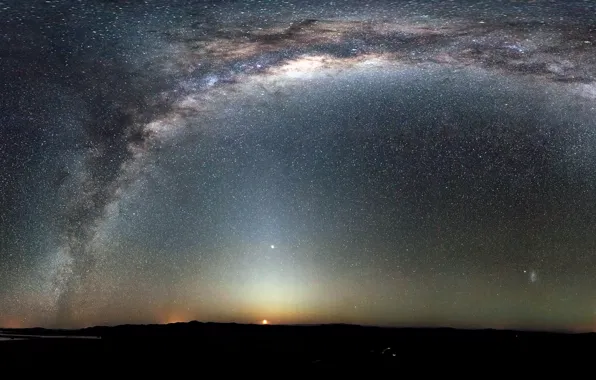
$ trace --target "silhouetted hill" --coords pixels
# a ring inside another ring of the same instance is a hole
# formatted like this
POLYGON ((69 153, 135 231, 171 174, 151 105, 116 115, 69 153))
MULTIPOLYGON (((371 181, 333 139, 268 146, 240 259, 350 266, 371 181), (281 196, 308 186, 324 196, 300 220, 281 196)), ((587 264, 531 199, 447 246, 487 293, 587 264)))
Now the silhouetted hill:
POLYGON ((6 333, 45 336, 24 340, 0 342, 1 358, 28 358, 34 361, 37 356, 46 360, 54 356, 58 359, 67 357, 80 363, 99 363, 110 364, 168 366, 175 362, 177 367, 201 364, 202 368, 217 365, 241 365, 253 368, 267 367, 272 364, 303 368, 325 367, 344 368, 378 368, 407 367, 419 363, 439 360, 454 363, 480 362, 504 365, 527 365, 544 362, 547 358, 579 352, 596 343, 595 334, 572 334, 516 331, 407 328, 387 328, 344 325, 284 326, 278 325, 251 325, 190 322, 164 325, 124 325, 111 327, 99 326, 76 330, 23 329, 2 330, 6 333), (57 336, 94 336, 102 338, 94 340, 57 338, 57 336))

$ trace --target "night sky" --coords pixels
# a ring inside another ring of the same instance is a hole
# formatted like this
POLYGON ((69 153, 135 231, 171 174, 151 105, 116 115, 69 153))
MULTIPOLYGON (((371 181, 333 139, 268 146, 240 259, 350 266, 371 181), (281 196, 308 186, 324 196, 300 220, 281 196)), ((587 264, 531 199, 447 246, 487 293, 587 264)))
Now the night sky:
POLYGON ((0 294, 0 327, 75 327, 132 323, 165 323, 192 320, 222 322, 291 324, 344 323, 390 326, 436 326, 595 331, 596 322, 596 7, 588 1, 472 1, 450 2, 420 1, 66 1, 0 1, 0 294))

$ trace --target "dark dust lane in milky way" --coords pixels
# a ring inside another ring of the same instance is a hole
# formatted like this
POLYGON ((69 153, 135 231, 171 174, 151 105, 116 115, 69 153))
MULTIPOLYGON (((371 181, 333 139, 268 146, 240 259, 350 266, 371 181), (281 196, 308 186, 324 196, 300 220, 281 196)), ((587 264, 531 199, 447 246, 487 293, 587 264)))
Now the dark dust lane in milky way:
POLYGON ((376 324, 591 329, 593 321, 596 182, 595 167, 596 33, 592 6, 583 2, 437 4, 433 2, 339 2, 334 6, 297 2, 283 3, 209 2, 137 3, 56 1, 36 4, 4 4, 3 16, 0 79, 3 88, 0 157, 4 170, 1 180, 0 324, 76 326, 103 323, 197 320, 286 323, 335 322, 376 324))

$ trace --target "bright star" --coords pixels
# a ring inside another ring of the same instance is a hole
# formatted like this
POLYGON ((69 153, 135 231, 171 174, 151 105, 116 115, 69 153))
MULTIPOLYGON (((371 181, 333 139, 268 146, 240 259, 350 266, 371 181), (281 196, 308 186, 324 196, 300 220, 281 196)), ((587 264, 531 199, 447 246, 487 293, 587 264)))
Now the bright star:
POLYGON ((275 245, 272 245, 270 246, 272 250, 273 249, 275 248, 275 245))

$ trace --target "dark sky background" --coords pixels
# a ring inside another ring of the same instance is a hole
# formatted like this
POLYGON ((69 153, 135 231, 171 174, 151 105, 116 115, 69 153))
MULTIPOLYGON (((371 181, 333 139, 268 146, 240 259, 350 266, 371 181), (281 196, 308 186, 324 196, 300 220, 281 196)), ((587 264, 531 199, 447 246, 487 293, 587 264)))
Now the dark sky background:
POLYGON ((447 326, 592 331, 596 325, 596 89, 594 79, 595 11, 589 2, 333 2, 185 1, 163 2, 71 1, 17 2, 0 2, 0 79, 0 326, 76 327, 101 324, 172 322, 183 320, 288 323, 352 323, 395 326, 447 326))

